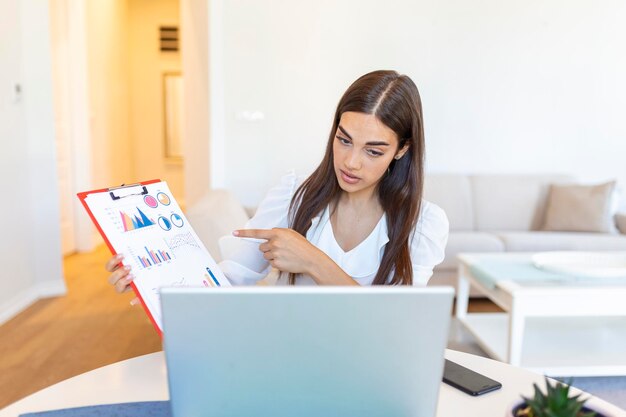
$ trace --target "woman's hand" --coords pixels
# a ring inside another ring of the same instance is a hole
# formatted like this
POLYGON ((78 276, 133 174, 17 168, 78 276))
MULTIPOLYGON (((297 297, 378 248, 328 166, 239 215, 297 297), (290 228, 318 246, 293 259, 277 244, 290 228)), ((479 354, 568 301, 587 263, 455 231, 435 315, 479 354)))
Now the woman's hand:
MULTIPOLYGON (((130 266, 123 266, 121 262, 124 258, 122 254, 117 254, 107 261, 105 265, 106 270, 111 273, 108 279, 108 283, 114 287, 115 291, 121 294, 128 292, 131 290, 130 284, 134 278, 134 276, 131 272, 130 266)), ((139 301, 136 297, 130 302, 133 306, 139 301)))
POLYGON ((325 254, 312 244, 304 237, 292 229, 282 228, 275 228, 273 229, 247 229, 234 231, 233 235, 238 237, 245 238, 265 239, 267 241, 259 245, 259 250, 263 252, 264 258, 269 262, 271 266, 283 272, 300 273, 312 275, 312 266, 323 257, 326 257, 325 254))

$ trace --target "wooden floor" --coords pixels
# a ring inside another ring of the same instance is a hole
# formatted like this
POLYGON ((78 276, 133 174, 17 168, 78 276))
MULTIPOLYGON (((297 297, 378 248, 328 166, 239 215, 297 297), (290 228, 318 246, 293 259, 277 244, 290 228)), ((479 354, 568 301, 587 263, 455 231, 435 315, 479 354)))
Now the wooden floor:
POLYGON ((161 341, 141 307, 131 307, 129 302, 133 294, 117 295, 106 282, 107 275, 103 265, 110 254, 104 246, 92 253, 69 256, 63 261, 68 292, 67 296, 40 300, 22 313, 0 327, 0 408, 52 384, 96 368, 125 359, 161 350, 161 341))
MULTIPOLYGON (((161 350, 161 341, 141 307, 131 307, 129 301, 133 298, 132 294, 117 295, 106 282, 107 275, 103 265, 110 255, 107 249, 103 246, 91 253, 72 255, 64 259, 65 276, 68 290, 68 295, 39 301, 11 320, 0 327, 0 409, 21 398, 55 383, 90 370, 126 359, 161 350)), ((470 311, 499 311, 497 307, 487 300, 479 299, 470 301, 470 311)))

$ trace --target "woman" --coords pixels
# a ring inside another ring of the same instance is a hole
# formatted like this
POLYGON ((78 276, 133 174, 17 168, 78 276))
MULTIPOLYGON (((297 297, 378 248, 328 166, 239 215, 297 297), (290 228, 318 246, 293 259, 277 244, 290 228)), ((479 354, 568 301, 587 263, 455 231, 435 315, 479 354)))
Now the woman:
MULTIPOLYGON (((349 87, 339 102, 323 160, 314 173, 302 183, 292 174, 283 178, 280 185, 270 191, 245 229, 233 232, 238 242, 230 242, 230 247, 220 267, 233 284, 252 284, 266 276, 272 266, 281 272, 278 284, 359 285, 425 285, 432 274, 432 268, 443 260, 448 234, 448 222, 444 212, 437 206, 422 199, 423 181, 424 138, 421 102, 417 88, 410 78, 392 71, 375 71, 362 76, 349 87)), ((133 278, 128 269, 118 267, 121 258, 114 257, 107 264, 110 282, 118 292, 127 291, 133 278)))

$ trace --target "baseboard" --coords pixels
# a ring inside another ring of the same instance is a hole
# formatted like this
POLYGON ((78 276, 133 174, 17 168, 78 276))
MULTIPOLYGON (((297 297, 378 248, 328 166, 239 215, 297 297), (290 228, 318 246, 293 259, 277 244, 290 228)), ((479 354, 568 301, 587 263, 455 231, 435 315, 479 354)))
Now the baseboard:
POLYGON ((37 284, 36 288, 38 289, 39 298, 43 298, 59 296, 65 295, 67 293, 67 289, 64 280, 59 280, 52 282, 46 282, 37 284))
POLYGON ((0 326, 11 319, 37 301, 42 298, 65 295, 67 291, 64 281, 56 281, 54 282, 50 282, 40 283, 24 290, 17 294, 11 299, 0 305, 0 326))

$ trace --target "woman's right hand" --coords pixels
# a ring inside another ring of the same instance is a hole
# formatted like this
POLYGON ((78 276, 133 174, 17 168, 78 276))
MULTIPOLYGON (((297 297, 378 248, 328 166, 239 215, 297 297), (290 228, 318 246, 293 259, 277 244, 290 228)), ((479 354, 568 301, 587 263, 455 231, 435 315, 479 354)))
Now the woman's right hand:
MULTIPOLYGON (((105 268, 107 271, 111 273, 108 278, 108 283, 114 287, 115 291, 121 294, 128 292, 131 290, 130 284, 134 278, 134 276, 131 272, 130 266, 123 266, 121 262, 122 262, 124 258, 122 254, 117 254, 107 261, 105 268)), ((136 298, 131 301, 131 306, 137 303, 139 299, 136 298)))

